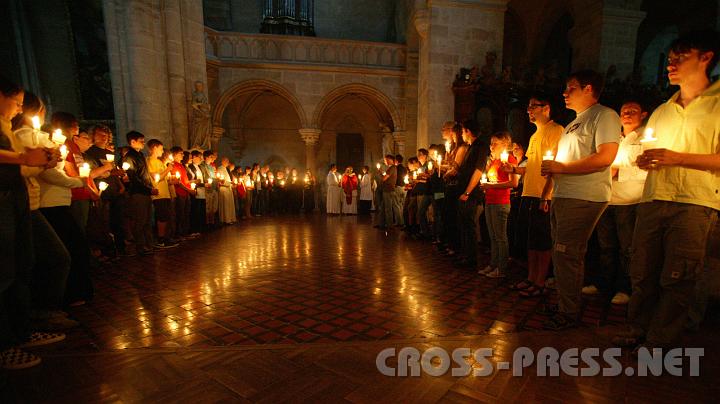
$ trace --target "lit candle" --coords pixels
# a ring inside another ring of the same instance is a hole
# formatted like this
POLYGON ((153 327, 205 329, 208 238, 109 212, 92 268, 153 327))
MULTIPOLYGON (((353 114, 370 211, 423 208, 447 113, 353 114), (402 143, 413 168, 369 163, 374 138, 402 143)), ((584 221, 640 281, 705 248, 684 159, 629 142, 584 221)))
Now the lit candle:
POLYGON ((413 180, 416 180, 417 178, 417 173, 415 170, 413 173, 413 180))
POLYGON ((101 192, 107 189, 108 188, 108 184, 106 182, 102 181, 100 183, 99 181, 98 187, 100 191, 101 192))
POLYGON ((433 164, 431 160, 429 163, 428 161, 428 170, 432 170, 433 168, 433 164))
POLYGON ((441 172, 440 168, 442 164, 442 155, 438 154, 437 158, 438 170, 438 177, 440 177, 441 176, 441 172))
POLYGON ((208 179, 208 183, 210 186, 213 182, 213 179, 211 178, 208 179))
POLYGON ((31 118, 33 129, 37 131, 38 129, 39 131, 41 127, 40 122, 40 118, 36 115, 31 118))
POLYGON ((160 176, 159 174, 155 174, 154 177, 155 182, 158 183, 160 180, 160 176))
POLYGON ((60 129, 56 129, 53 133, 51 139, 53 143, 60 145, 64 144, 66 140, 66 136, 62 134, 62 130, 60 129))
POLYGON ((123 162, 122 167, 122 169, 126 171, 130 169, 131 167, 131 166, 129 162, 123 162))
POLYGON ((281 180, 280 183, 281 186, 285 186, 285 180, 281 180))
POLYGON ((481 179, 481 183, 486 183, 488 182, 487 177, 488 176, 484 173, 483 172, 481 179))
POLYGON ((405 175, 404 179, 404 183, 407 184, 409 184, 409 175, 405 175))
POLYGON ((239 179, 235 178, 234 177, 233 182, 236 186, 238 184, 238 180, 239 179))
POLYGON ((377 163, 376 166, 378 170, 381 168, 381 164, 379 163, 377 163))
POLYGON ((66 159, 66 158, 68 154, 68 150, 67 146, 63 144, 64 145, 61 145, 59 149, 61 154, 61 157, 63 160, 66 159))
POLYGON ((181 175, 179 171, 176 171, 175 173, 175 177, 176 179, 180 179, 181 177, 181 175))
POLYGON ((174 160, 174 158, 172 154, 171 154, 167 156, 169 157, 168 158, 170 162, 173 162, 174 160))
POLYGON ((297 179, 297 176, 293 175, 292 180, 293 185, 296 181, 297 179))
POLYGON ((509 159, 509 153, 506 151, 502 151, 500 155, 500 159, 502 163, 507 163, 509 159))
POLYGON ((191 189, 194 190, 196 189, 196 185, 195 183, 191 183, 191 189))
POLYGON ((115 159, 115 155, 113 154, 106 154, 106 161, 113 163, 115 159))
POLYGON ((251 187, 252 185, 252 181, 248 178, 247 180, 246 178, 245 185, 247 187, 251 187))
POLYGON ((551 150, 548 150, 543 157, 543 160, 554 160, 555 156, 553 155, 551 150))
POLYGON ((449 153, 451 150, 451 143, 449 140, 445 142, 445 148, 447 153, 449 153))
POLYGON ((643 137, 641 141, 643 151, 656 148, 657 139, 654 135, 654 129, 649 127, 644 130, 643 137))
POLYGON ((79 169, 79 176, 85 178, 89 177, 90 173, 90 167, 88 163, 84 163, 79 169))

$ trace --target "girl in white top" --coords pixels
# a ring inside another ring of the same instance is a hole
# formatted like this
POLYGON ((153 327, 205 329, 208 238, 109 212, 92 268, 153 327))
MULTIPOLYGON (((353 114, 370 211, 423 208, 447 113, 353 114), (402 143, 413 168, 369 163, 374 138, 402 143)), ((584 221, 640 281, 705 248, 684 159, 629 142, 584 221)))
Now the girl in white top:
POLYGON ((341 202, 343 194, 338 175, 336 173, 337 169, 335 164, 332 164, 326 179, 327 185, 326 210, 328 214, 341 214, 341 202))

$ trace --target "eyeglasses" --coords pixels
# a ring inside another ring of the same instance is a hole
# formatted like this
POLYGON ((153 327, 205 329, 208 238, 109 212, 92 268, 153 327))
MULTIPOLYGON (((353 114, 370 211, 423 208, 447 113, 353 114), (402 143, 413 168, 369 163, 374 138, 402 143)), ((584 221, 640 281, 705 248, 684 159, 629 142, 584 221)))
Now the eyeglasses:
POLYGON ((547 105, 548 104, 529 104, 527 108, 528 109, 532 109, 540 107, 543 107, 547 105))
POLYGON ((668 65, 678 65, 683 63, 691 57, 694 53, 695 52, 690 52, 686 53, 683 53, 675 55, 672 55, 668 56, 667 61, 668 65))

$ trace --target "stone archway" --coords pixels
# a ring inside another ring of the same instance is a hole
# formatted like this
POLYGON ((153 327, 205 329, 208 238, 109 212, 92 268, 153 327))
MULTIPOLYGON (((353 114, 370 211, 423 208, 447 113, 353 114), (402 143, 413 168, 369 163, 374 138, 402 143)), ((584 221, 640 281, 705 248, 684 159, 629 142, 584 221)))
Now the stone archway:
POLYGON ((247 93, 252 93, 269 91, 287 100, 294 108, 301 122, 301 127, 307 127, 307 116, 303 107, 293 93, 280 84, 272 81, 259 79, 260 80, 249 80, 237 83, 220 96, 214 107, 213 116, 213 124, 217 126, 222 120, 226 108, 237 97, 247 93))
POLYGON ((356 96, 365 99, 375 108, 382 106, 385 111, 377 111, 379 115, 385 112, 390 116, 392 122, 386 122, 392 131, 400 131, 403 126, 399 112, 393 102, 385 94, 373 87, 365 84, 357 83, 353 83, 338 87, 328 93, 315 108, 311 122, 312 127, 319 128, 322 126, 322 119, 325 113, 344 98, 348 96, 356 96))

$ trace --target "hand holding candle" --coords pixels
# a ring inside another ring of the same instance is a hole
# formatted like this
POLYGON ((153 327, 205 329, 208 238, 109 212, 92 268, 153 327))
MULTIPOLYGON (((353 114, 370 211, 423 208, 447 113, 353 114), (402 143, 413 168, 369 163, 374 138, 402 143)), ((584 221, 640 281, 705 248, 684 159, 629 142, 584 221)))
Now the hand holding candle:
POLYGON ((123 162, 122 167, 123 170, 126 171, 130 169, 131 167, 130 163, 128 162, 123 162))
POLYGON ((114 162, 115 158, 115 155, 113 154, 106 154, 106 161, 110 163, 114 162))
POLYGON ((543 157, 543 160, 554 160, 555 156, 553 155, 551 150, 548 150, 543 157))
POLYGON ((63 144, 64 145, 61 145, 59 149, 61 156, 62 160, 65 160, 68 154, 68 150, 67 146, 63 144))
POLYGON ((66 136, 62 135, 62 130, 58 129, 56 129, 53 133, 51 138, 52 142, 59 145, 63 145, 64 144, 66 140, 66 136))
POLYGON ((90 167, 88 163, 83 163, 82 166, 79 167, 79 177, 85 178, 89 177, 90 173, 90 167))
POLYGON ((98 183, 98 187, 100 191, 101 192, 102 192, 108 188, 108 184, 106 182, 102 181, 98 183))
POLYGON ((507 163, 509 159, 509 154, 506 150, 502 151, 500 155, 500 159, 502 163, 507 163))
POLYGON ((640 141, 642 146, 643 151, 652 149, 656 148, 657 139, 654 135, 654 129, 648 126, 643 133, 643 137, 640 141))
POLYGON ((487 177, 487 176, 484 172, 481 177, 481 184, 485 184, 488 182, 487 177))

